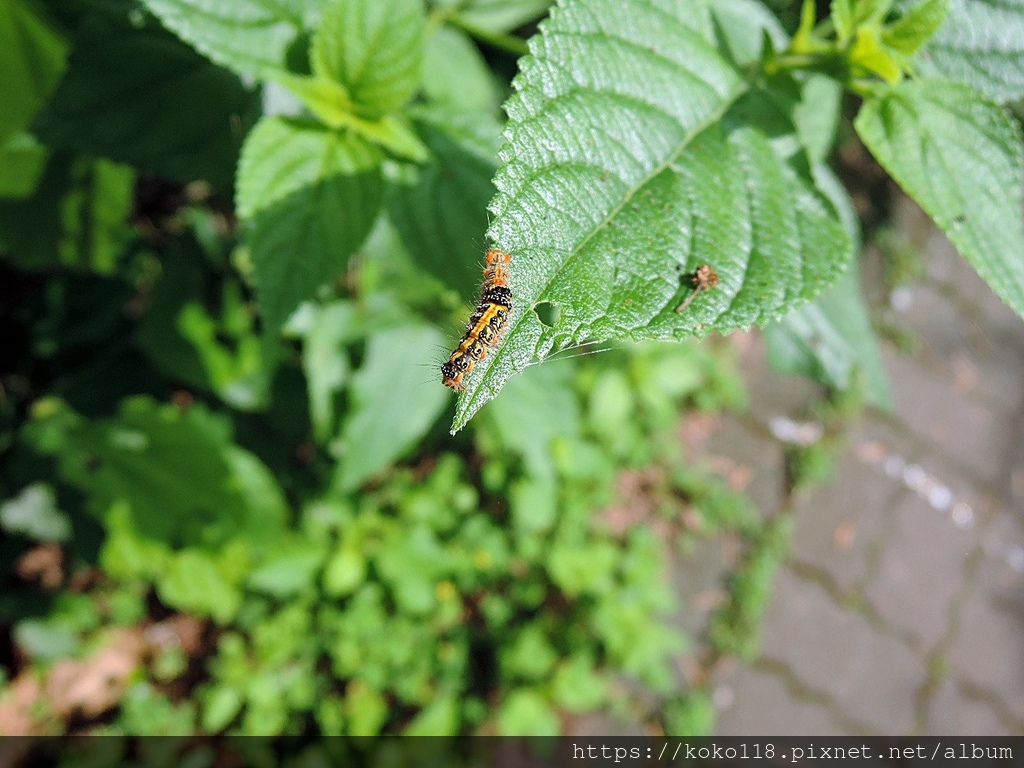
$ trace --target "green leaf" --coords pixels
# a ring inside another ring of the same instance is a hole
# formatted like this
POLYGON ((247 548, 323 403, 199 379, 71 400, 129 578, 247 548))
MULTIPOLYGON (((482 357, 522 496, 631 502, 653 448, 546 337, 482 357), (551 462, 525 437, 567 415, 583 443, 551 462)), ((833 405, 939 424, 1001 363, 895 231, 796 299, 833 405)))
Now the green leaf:
POLYGON ((0 248, 8 251, 11 259, 24 269, 52 268, 58 265, 107 273, 113 271, 125 245, 133 235, 129 220, 133 205, 134 175, 132 169, 103 160, 69 159, 66 155, 54 154, 50 159, 34 194, 23 199, 0 201, 0 248))
POLYGON ((224 729, 236 718, 244 703, 242 692, 236 688, 225 685, 219 685, 206 695, 202 714, 202 726, 205 733, 215 733, 224 729))
POLYGON ((27 0, 5 0, 0 5, 0 71, 3 75, 0 79, 0 146, 4 145, 13 137, 27 127, 32 118, 56 85, 65 67, 68 46, 61 37, 33 8, 27 0))
POLYGON ((787 34, 775 15, 758 0, 698 0, 698 5, 704 6, 703 11, 708 17, 706 37, 716 41, 719 52, 735 65, 740 66, 759 64, 766 53, 764 49, 766 39, 776 51, 785 49, 789 42, 787 34))
POLYGON ((837 81, 823 75, 810 73, 802 84, 800 100, 793 107, 792 119, 796 126, 797 132, 812 164, 823 162, 828 156, 835 142, 837 129, 841 112, 843 89, 837 81))
POLYGON ((536 691, 529 689, 518 689, 508 693, 497 714, 497 732, 499 736, 558 736, 561 732, 558 716, 548 700, 536 691))
POLYGON ((344 544, 336 551, 328 561, 324 572, 323 583, 325 593, 334 598, 343 597, 353 592, 365 581, 367 569, 366 559, 362 552, 355 546, 348 544, 344 544))
POLYGON ((146 6, 170 30, 212 61, 242 74, 257 75, 270 68, 285 68, 286 54, 313 19, 315 3, 304 0, 144 0, 146 6))
MULTIPOLYGON (((234 453, 240 450, 231 443, 226 423, 197 404, 183 412, 171 406, 160 405, 145 396, 125 400, 117 416, 109 420, 85 422, 63 407, 33 422, 31 434, 40 451, 57 454, 62 477, 87 493, 89 508, 105 518, 120 510, 130 518, 130 527, 140 538, 171 543, 189 543, 218 546, 243 533, 251 536, 254 530, 263 531, 264 507, 255 507, 244 489, 251 481, 237 469, 234 453), (61 443, 45 436, 59 429, 61 443)), ((264 487, 263 494, 273 493, 264 487)))
POLYGON ((558 349, 610 338, 680 340, 695 334, 744 328, 777 316, 816 295, 833 281, 849 254, 849 244, 830 205, 812 188, 802 159, 779 156, 762 130, 727 111, 746 87, 740 77, 689 24, 686 3, 668 1, 632 7, 631 23, 623 28, 619 3, 601 1, 564 3, 531 42, 533 56, 523 61, 514 96, 505 107, 510 115, 489 235, 496 245, 511 254, 514 315, 502 345, 466 377, 467 392, 459 399, 453 429, 457 430, 517 372, 558 349), (718 287, 699 296, 682 313, 674 311, 694 290, 686 275, 709 263, 722 279, 718 287), (539 302, 555 306, 558 316, 547 326, 533 309, 539 302))
POLYGON ((950 0, 948 15, 935 37, 930 40, 916 60, 923 72, 939 73, 969 85, 997 102, 1003 103, 1024 98, 1024 4, 1018 0, 950 0))
POLYGON ((854 385, 853 373, 859 372, 863 375, 866 396, 869 402, 883 409, 892 409, 892 398, 878 346, 862 296, 856 270, 852 267, 825 295, 785 316, 779 323, 767 325, 764 330, 770 362, 775 369, 787 374, 809 376, 835 389, 846 390, 854 385))
POLYGON ((499 659, 502 677, 507 681, 514 679, 523 680, 537 680, 548 679, 553 668, 558 660, 558 654, 541 625, 536 622, 525 626, 511 638, 505 638, 499 653, 499 659))
MULTIPOLYGON (((509 450, 522 456, 528 474, 536 479, 547 480, 550 484, 547 491, 539 490, 532 491, 531 495, 553 494, 556 466, 552 454, 552 442, 558 438, 570 439, 579 435, 581 428, 580 405, 572 387, 574 368, 570 362, 558 362, 550 365, 534 367, 510 383, 504 397, 495 403, 488 413, 488 432, 494 435, 504 450, 509 450)), ((536 520, 544 515, 538 510, 526 516, 536 520)), ((554 505, 553 497, 548 503, 554 505)))
POLYGON ((440 385, 438 369, 431 364, 436 349, 443 349, 443 338, 435 328, 420 325, 399 327, 373 334, 368 340, 364 363, 352 376, 350 409, 341 431, 338 453, 339 462, 337 480, 342 490, 352 490, 385 468, 412 446, 432 425, 448 402, 448 392, 440 385))
POLYGON ((62 201, 62 236, 58 246, 59 257, 64 264, 86 266, 103 273, 113 272, 123 249, 133 234, 129 221, 134 205, 135 173, 131 168, 106 161, 100 160, 93 163, 77 163, 72 170, 72 188, 62 201))
POLYGON ((552 4, 552 0, 467 0, 444 0, 444 5, 458 5, 458 16, 463 24, 492 32, 503 33, 511 31, 545 15, 552 4))
POLYGON ((202 179, 229 190, 243 138, 259 113, 259 93, 244 87, 238 77, 210 63, 152 22, 136 28, 126 17, 95 17, 91 17, 75 35, 75 45, 67 74, 35 124, 38 137, 48 145, 73 152, 105 157, 185 182, 202 179))
POLYGON ((692 688, 677 698, 670 699, 665 706, 663 714, 666 735, 689 737, 712 736, 716 731, 717 710, 712 695, 703 688, 692 688))
POLYGON ((355 679, 347 685, 345 696, 345 708, 348 724, 348 736, 376 736, 388 718, 388 705, 380 691, 360 679, 355 679))
MULTIPOLYGON (((201 303, 193 301, 176 307, 175 327, 158 329, 164 332, 175 329, 190 342, 192 349, 200 358, 204 374, 198 377, 201 386, 214 392, 228 404, 241 410, 254 410, 265 406, 270 375, 263 361, 261 346, 246 309, 241 312, 245 317, 245 324, 232 325, 229 320, 212 317, 201 303)), ((239 294, 237 282, 224 282, 221 309, 223 315, 237 309, 244 300, 239 294)), ((174 378, 185 376, 190 371, 172 368, 174 378)), ((158 325, 155 320, 150 327, 158 325)))
POLYGON ((35 192, 41 179, 49 154, 49 150, 28 133, 20 133, 8 141, 6 145, 0 147, 0 198, 27 198, 35 192))
POLYGON ((315 124, 279 117, 267 117, 259 122, 247 139, 238 173, 239 177, 236 192, 236 209, 242 218, 252 218, 258 212, 314 183, 323 176, 341 172, 346 166, 347 154, 342 134, 327 130, 315 124))
POLYGON ((69 658, 81 647, 81 638, 78 632, 59 621, 28 619, 19 622, 14 628, 13 638, 20 650, 33 659, 42 662, 69 658))
POLYGON ((59 509, 54 491, 51 486, 41 483, 37 483, 23 488, 18 495, 0 503, 0 528, 11 534, 20 534, 37 541, 64 543, 70 539, 72 530, 70 521, 66 514, 59 509))
POLYGON ((463 31, 441 24, 426 38, 423 65, 423 84, 425 93, 430 101, 449 106, 477 116, 497 114, 500 100, 497 80, 480 51, 469 37, 463 31))
POLYGON ((555 584, 570 597, 588 594, 595 596, 607 595, 612 587, 613 576, 616 566, 621 559, 621 553, 614 545, 607 541, 598 540, 587 544, 579 545, 574 543, 560 542, 551 547, 547 555, 547 568, 555 584))
POLYGON ((238 280, 222 281, 220 295, 204 262, 205 256, 193 238, 177 238, 164 247, 159 279, 149 288, 146 314, 136 331, 136 341, 157 368, 173 381, 216 394, 235 408, 251 410, 265 405, 269 381, 269 372, 262 362, 259 338, 256 334, 249 301, 238 280), (208 302, 220 312, 215 316, 207 308, 208 302))
POLYGON ((329 127, 339 128, 354 120, 351 100, 344 86, 332 79, 320 76, 297 75, 288 72, 276 71, 269 74, 268 79, 285 87, 301 99, 308 109, 319 119, 329 127))
POLYGON ((337 302, 322 308, 317 312, 312 326, 306 336, 303 351, 303 366, 306 376, 310 407, 310 415, 315 437, 319 443, 327 443, 336 433, 337 423, 335 409, 335 398, 348 379, 350 366, 348 356, 342 345, 350 333, 355 319, 356 309, 349 303, 337 302))
POLYGON ((353 121, 352 127, 368 140, 389 151, 400 158, 411 160, 420 163, 426 161, 428 157, 428 151, 419 139, 403 115, 387 115, 375 121, 357 120, 353 121))
POLYGON ((381 581, 390 587, 398 612, 416 615, 428 614, 434 607, 437 601, 436 583, 443 569, 448 563, 448 554, 441 546, 431 531, 424 525, 417 525, 405 533, 395 532, 377 554, 375 565, 381 581))
POLYGON ((207 553, 189 548, 174 555, 157 582, 157 590, 161 600, 172 607, 213 617, 219 623, 224 624, 232 619, 242 603, 241 591, 222 570, 214 557, 207 553))
POLYGON ((855 20, 858 25, 865 25, 874 26, 879 24, 889 11, 892 5, 894 0, 857 0, 854 4, 855 20))
POLYGON ((457 734, 460 720, 460 700, 450 695, 436 698, 420 711, 403 732, 402 736, 453 736, 457 734))
POLYGON ((306 540, 298 540, 281 546, 262 564, 250 573, 247 582, 250 588, 278 598, 284 598, 298 594, 312 587, 316 575, 322 564, 325 552, 319 544, 306 540))
POLYGON ((377 118, 400 107, 407 102, 421 84, 425 17, 421 0, 330 0, 313 41, 311 63, 313 73, 321 77, 330 78, 344 86, 358 115, 377 118))
MULTIPOLYGON (((792 39, 791 48, 794 53, 803 53, 810 52, 822 44, 814 34, 817 13, 816 0, 803 0, 801 5, 799 25, 792 39)), ((841 8, 838 12, 833 8, 832 13, 833 23, 840 35, 846 33, 845 10, 841 8)), ((850 0, 839 0, 843 6, 848 6, 850 0)))
POLYGON ((485 231, 487 225, 486 206, 495 191, 491 179, 496 167, 495 158, 501 129, 496 121, 477 115, 433 109, 417 113, 420 133, 430 150, 430 161, 420 167, 407 167, 399 183, 393 186, 388 203, 389 217, 416 263, 465 295, 470 295, 480 284, 481 272, 471 267, 482 262, 483 248, 470 234, 485 231))
POLYGON ((583 653, 578 653, 560 666, 554 678, 553 685, 555 701, 558 705, 572 712, 585 712, 597 709, 605 703, 608 692, 608 684, 605 678, 595 670, 593 660, 583 653))
POLYGON ((890 26, 883 29, 882 39, 886 46, 908 56, 912 55, 929 39, 938 31, 949 13, 950 0, 924 0, 916 5, 890 26))
MULTIPOLYGON (((779 322, 766 325, 763 330, 768 350, 769 361, 776 370, 793 375, 805 375, 836 389, 847 390, 856 383, 863 388, 867 401, 882 409, 893 409, 892 395, 877 339, 872 327, 867 306, 862 298, 857 260, 853 260, 850 267, 831 289, 813 302, 786 315, 779 322), (859 376, 855 383, 854 374, 859 376)), ((851 200, 837 177, 825 165, 815 166, 815 179, 834 203, 853 242, 860 244, 859 222, 851 200)))
POLYGON ((314 124, 265 117, 247 138, 238 172, 237 207, 241 216, 250 220, 249 241, 255 283, 268 334, 275 334, 293 310, 327 281, 336 276, 370 232, 384 196, 379 153, 359 138, 326 129, 314 124))
POLYGON ((860 26, 857 30, 854 43, 847 54, 851 67, 858 76, 871 75, 876 75, 889 83, 898 82, 902 76, 902 71, 900 63, 894 55, 883 45, 880 28, 873 26, 860 26))
POLYGON ((277 545, 280 540, 281 532, 286 528, 291 512, 283 491, 270 469, 255 455, 235 445, 226 447, 225 453, 232 475, 232 487, 242 499, 247 518, 243 534, 246 542, 260 552, 277 545))
MULTIPOLYGON (((855 28, 855 21, 852 0, 832 0, 830 7, 831 11, 831 16, 838 40, 842 42, 848 40, 853 36, 855 28)), ((804 11, 807 9, 808 4, 805 0, 804 11)), ((813 7, 813 2, 809 4, 813 7)))
POLYGON ((550 529, 556 523, 558 512, 557 485, 551 477, 522 477, 513 483, 510 489, 508 501, 514 530, 518 533, 533 535, 550 529))
POLYGON ((0 249, 8 261, 25 270, 52 268, 60 264, 58 246, 63 234, 62 229, 65 220, 62 216, 62 202, 72 189, 71 175, 73 167, 86 161, 74 162, 66 155, 52 155, 33 194, 22 199, 0 200, 0 249))
POLYGON ((271 74, 271 79, 286 87, 302 99, 308 109, 327 126, 336 129, 350 129, 369 141, 389 151, 399 157, 421 162, 427 158, 427 150, 419 140, 402 115, 388 114, 378 118, 370 119, 359 116, 352 111, 353 105, 345 88, 335 81, 323 76, 303 76, 280 72, 271 74))
POLYGON ((1017 127, 1003 109, 987 101, 970 87, 947 81, 907 81, 865 102, 855 121, 856 131, 872 153, 908 194, 916 200, 993 289, 1017 313, 1024 317, 1024 233, 1021 217, 1023 155, 1017 127))
POLYGON ((100 563, 104 571, 111 577, 126 580, 136 580, 140 578, 157 579, 164 572, 172 554, 167 544, 138 534, 133 524, 130 505, 123 501, 118 501, 106 512, 105 521, 107 536, 101 552, 100 563))

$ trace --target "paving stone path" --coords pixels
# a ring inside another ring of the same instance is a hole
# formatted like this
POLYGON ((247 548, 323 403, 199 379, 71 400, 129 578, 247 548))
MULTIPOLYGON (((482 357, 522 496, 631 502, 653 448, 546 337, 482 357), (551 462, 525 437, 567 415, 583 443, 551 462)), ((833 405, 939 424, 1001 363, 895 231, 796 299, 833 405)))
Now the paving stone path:
MULTIPOLYGON (((927 274, 922 282, 892 294, 891 319, 912 330, 919 340, 913 353, 883 351, 897 406, 894 414, 870 413, 855 429, 833 483, 796 500, 792 555, 777 577, 775 594, 764 623, 761 655, 750 664, 730 664, 715 672, 714 691, 720 735, 1024 735, 1024 323, 1004 306, 912 203, 900 207, 898 222, 922 251, 927 274)), ((771 431, 781 417, 802 419, 812 390, 751 361, 752 417, 722 423, 707 439, 709 452, 750 469, 750 492, 764 510, 781 502, 782 447, 771 431)), ((711 609, 718 554, 703 552, 682 567, 690 623, 711 609)), ((756 349, 745 360, 764 359, 756 349)))

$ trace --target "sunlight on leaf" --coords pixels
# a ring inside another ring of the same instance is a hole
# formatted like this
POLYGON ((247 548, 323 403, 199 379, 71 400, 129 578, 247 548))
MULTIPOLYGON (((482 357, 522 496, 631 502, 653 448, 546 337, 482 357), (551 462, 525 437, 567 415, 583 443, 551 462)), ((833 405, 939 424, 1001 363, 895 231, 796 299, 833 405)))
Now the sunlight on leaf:
POLYGON ((555 351, 593 339, 673 340, 742 328, 774 318, 818 294, 837 277, 850 253, 850 243, 831 205, 814 188, 803 158, 785 156, 751 120, 764 112, 755 100, 733 115, 730 110, 747 86, 700 31, 712 27, 680 0, 637 3, 625 24, 618 4, 607 0, 559 5, 531 43, 532 56, 522 60, 514 97, 506 104, 509 119, 492 208, 491 241, 513 255, 512 279, 515 313, 503 343, 467 377, 468 390, 459 400, 453 430, 457 430, 516 373, 555 351), (704 263, 714 266, 722 281, 679 313, 674 310, 693 291, 687 275, 704 263), (544 325, 532 308, 543 301, 560 309, 553 325, 544 325))

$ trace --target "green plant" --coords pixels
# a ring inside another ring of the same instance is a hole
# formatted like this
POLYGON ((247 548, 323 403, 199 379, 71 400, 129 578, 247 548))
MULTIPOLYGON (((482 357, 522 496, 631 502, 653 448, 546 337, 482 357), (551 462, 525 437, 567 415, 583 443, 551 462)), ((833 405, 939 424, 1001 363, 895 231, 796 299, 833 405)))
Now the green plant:
MULTIPOLYGON (((792 33, 756 0, 652 0, 623 7, 609 0, 564 0, 524 43, 549 4, 541 0, 288 0, 284 2, 165 0, 8 0, 0 10, 0 437, 0 558, 6 565, 0 615, 40 675, 57 659, 88 663, 117 630, 135 639, 169 617, 187 616, 201 628, 193 646, 142 653, 124 678, 105 729, 112 732, 553 733, 562 713, 635 705, 624 680, 640 681, 662 704, 655 716, 667 730, 708 731, 714 713, 706 689, 675 686, 669 660, 686 640, 666 623, 674 600, 662 577, 669 541, 688 548, 699 535, 740 535, 749 545, 710 633, 715 652, 749 655, 787 532, 785 516, 762 522, 747 502, 680 456, 662 429, 680 411, 742 408, 743 394, 726 352, 711 345, 638 345, 579 360, 534 364, 588 341, 674 340, 763 324, 777 366, 814 377, 851 402, 889 402, 853 259, 861 235, 847 195, 828 165, 848 93, 862 99, 852 128, 1017 313, 1024 311, 1018 134, 1001 105, 1024 93, 1022 51, 996 51, 996 35, 1024 29, 1024 10, 981 2, 834 2, 825 20, 805 1, 792 33), (512 255, 515 316, 502 345, 475 369, 454 410, 456 431, 503 388, 463 435, 447 435, 449 401, 436 372, 476 290, 483 233, 512 255), (620 472, 657 468, 639 517, 617 527, 609 519, 620 472), (692 299, 691 272, 711 264, 721 282, 692 299), (36 552, 49 571, 21 567, 36 552), (679 523, 691 507, 698 531, 679 523)), ((58 731, 71 714, 40 699, 28 719, 58 731)), ((798 467, 801 481, 814 481, 823 451, 798 467)), ((8 688, 31 675, 14 667, 8 688)))

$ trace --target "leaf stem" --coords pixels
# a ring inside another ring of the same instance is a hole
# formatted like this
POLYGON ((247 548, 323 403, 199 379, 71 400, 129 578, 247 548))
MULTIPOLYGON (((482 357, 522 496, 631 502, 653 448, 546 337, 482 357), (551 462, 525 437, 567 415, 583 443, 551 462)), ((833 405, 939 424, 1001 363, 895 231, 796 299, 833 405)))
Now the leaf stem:
POLYGON ((456 12, 448 15, 445 20, 453 26, 462 30, 479 41, 517 56, 522 56, 529 53, 529 49, 525 41, 518 37, 485 29, 467 21, 456 12))
POLYGON ((786 52, 772 56, 765 64, 763 68, 770 73, 774 73, 784 70, 809 69, 816 65, 823 58, 819 55, 815 54, 793 53, 786 52))

